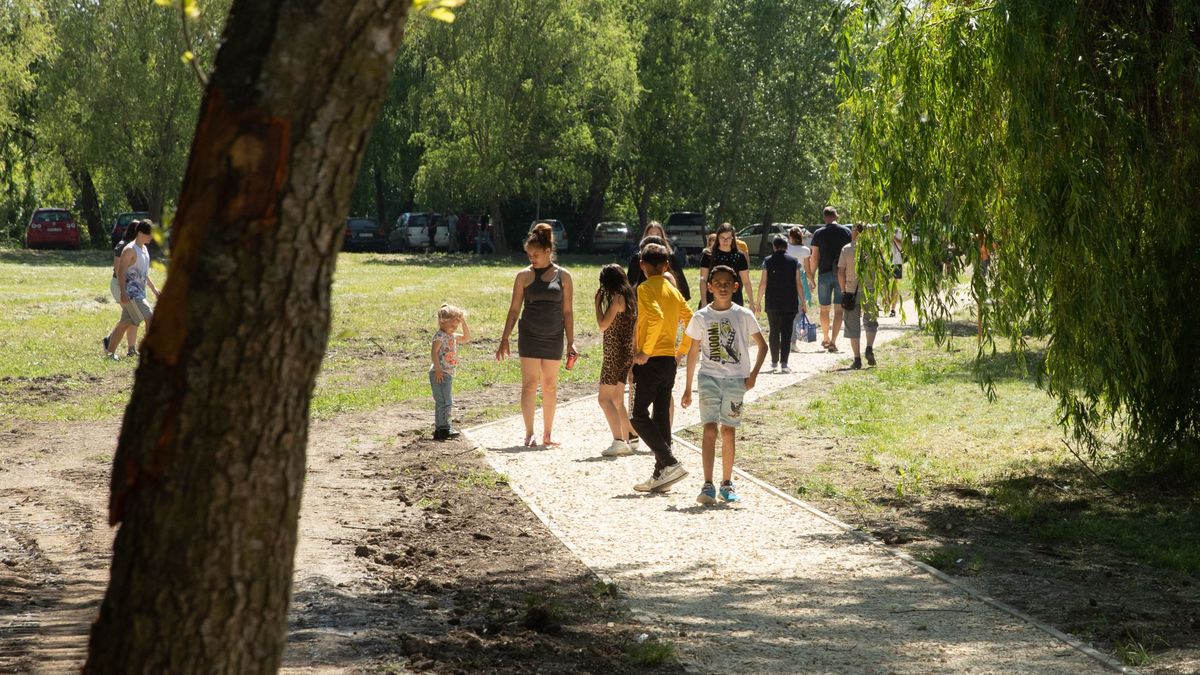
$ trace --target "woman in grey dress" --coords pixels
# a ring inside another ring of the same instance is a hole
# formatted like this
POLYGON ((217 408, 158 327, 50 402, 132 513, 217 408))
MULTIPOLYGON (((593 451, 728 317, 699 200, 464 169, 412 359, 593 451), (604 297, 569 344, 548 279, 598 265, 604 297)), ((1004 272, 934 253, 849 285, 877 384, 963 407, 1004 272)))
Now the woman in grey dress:
POLYGON ((575 354, 573 321, 572 280, 570 273, 554 263, 553 227, 546 223, 537 223, 526 239, 524 247, 531 264, 517 274, 503 333, 496 354, 497 361, 510 355, 509 339, 515 324, 519 329, 518 346, 522 375, 521 405, 525 429, 525 446, 535 445, 533 428, 537 392, 540 385, 543 402, 543 446, 559 445, 552 438, 553 419, 555 415, 558 371, 563 355, 564 336, 568 354, 575 354))

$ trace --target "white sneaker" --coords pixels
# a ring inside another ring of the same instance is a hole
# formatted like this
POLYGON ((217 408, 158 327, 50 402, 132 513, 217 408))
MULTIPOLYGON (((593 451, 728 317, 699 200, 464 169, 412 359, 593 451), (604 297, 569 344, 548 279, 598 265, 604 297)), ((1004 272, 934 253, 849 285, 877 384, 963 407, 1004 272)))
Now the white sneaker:
POLYGON ((629 445, 623 441, 618 439, 614 439, 608 448, 604 449, 601 454, 605 457, 616 457, 629 455, 633 452, 629 445))
POLYGON ((781 374, 789 374, 792 372, 789 366, 783 366, 780 371, 781 374))
POLYGON ((683 468, 681 463, 676 462, 675 464, 665 467, 660 471, 656 471, 649 479, 635 485, 634 490, 641 492, 657 492, 666 491, 672 485, 687 476, 687 472, 683 468))
POLYGON ((768 371, 768 373, 769 373, 773 374, 777 372, 779 368, 778 363, 772 363, 768 371))

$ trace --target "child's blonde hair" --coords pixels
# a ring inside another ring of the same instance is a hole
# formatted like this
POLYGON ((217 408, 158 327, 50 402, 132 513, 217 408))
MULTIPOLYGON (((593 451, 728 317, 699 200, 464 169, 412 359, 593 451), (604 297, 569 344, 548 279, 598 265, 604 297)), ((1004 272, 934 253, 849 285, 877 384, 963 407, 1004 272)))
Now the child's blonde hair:
POLYGON ((459 307, 448 304, 443 304, 438 311, 437 316, 439 323, 446 320, 455 319, 461 320, 465 317, 466 311, 459 307))

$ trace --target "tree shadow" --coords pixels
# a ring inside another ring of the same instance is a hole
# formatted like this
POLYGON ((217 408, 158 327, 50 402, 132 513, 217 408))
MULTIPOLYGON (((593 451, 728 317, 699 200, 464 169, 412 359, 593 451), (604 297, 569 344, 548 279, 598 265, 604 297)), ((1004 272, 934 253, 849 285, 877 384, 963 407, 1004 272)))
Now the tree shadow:
POLYGON ((890 536, 902 530, 901 544, 916 539, 910 551, 951 575, 972 577, 972 585, 1060 629, 1115 651, 1133 643, 1151 652, 1173 648, 1189 650, 1200 649, 1200 634, 1195 627, 1200 607, 1200 500, 1189 494, 1173 494, 1138 485, 1121 471, 1105 471, 1096 476, 1080 465, 1039 466, 1036 473, 1007 475, 976 486, 942 486, 914 498, 880 498, 871 500, 882 509, 867 527, 890 536), (1123 492, 1113 493, 1100 479, 1123 492))
POLYGON ((88 249, 77 251, 43 250, 39 249, 0 249, 0 264, 11 264, 27 266, 48 267, 78 266, 97 267, 110 267, 114 264, 111 250, 104 250, 88 249))

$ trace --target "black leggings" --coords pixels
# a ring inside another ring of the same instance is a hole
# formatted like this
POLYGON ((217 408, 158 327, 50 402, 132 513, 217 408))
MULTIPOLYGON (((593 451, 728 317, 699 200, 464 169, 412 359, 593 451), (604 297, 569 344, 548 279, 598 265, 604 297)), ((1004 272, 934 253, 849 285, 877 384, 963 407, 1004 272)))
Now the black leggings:
POLYGON ((769 333, 768 340, 771 362, 773 364, 778 363, 782 365, 787 365, 791 347, 794 322, 798 312, 784 312, 767 310, 767 314, 769 325, 769 333))

